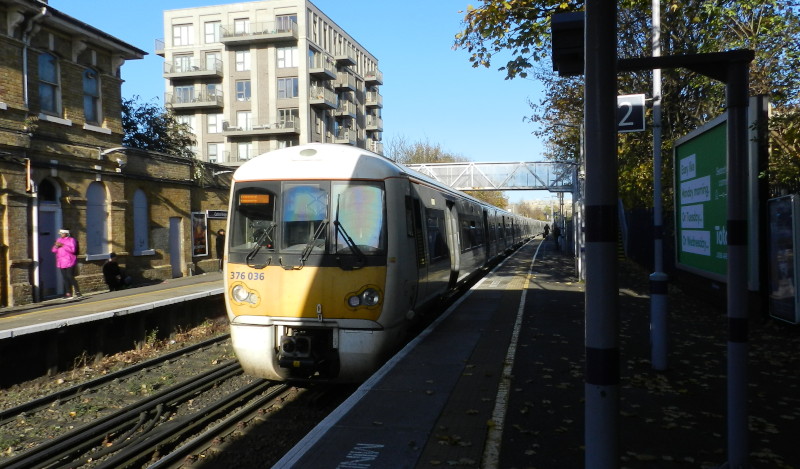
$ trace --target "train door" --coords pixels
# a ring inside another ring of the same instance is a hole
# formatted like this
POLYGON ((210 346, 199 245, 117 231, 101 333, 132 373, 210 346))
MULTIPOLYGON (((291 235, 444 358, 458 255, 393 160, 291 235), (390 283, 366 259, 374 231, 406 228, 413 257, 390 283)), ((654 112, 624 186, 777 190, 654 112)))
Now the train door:
POLYGON ((449 251, 450 263, 451 264, 450 277, 448 284, 448 289, 454 288, 458 280, 458 275, 461 268, 460 264, 461 246, 459 232, 459 219, 455 202, 448 200, 446 203, 447 210, 445 212, 446 227, 449 251))
POLYGON ((491 233, 490 229, 489 224, 488 214, 486 210, 482 210, 482 215, 483 227, 482 225, 483 232, 484 246, 485 254, 487 261, 492 257, 491 247, 492 243, 491 238, 491 233))
POLYGON ((417 269, 418 285, 416 294, 418 298, 425 298, 426 293, 425 289, 427 274, 427 256, 424 242, 425 238, 423 231, 423 213, 421 204, 418 197, 406 196, 406 213, 407 233, 413 237, 415 256, 415 262, 417 269))

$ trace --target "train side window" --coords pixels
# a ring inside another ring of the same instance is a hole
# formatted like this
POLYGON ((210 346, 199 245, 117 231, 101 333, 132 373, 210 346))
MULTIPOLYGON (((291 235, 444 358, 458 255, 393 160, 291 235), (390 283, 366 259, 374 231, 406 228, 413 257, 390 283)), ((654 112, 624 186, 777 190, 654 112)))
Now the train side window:
POLYGON ((429 209, 427 212, 427 236, 430 258, 432 262, 448 257, 449 253, 445 239, 445 218, 443 210, 435 210, 429 209))

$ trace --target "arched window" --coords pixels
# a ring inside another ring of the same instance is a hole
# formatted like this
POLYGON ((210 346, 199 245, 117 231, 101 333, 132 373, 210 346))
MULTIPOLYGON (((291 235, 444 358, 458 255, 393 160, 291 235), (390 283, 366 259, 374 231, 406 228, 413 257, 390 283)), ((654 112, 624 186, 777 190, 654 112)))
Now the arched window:
POLYGON ((108 227, 109 212, 107 204, 107 197, 105 188, 103 184, 99 182, 94 182, 89 185, 87 192, 86 221, 86 244, 87 260, 93 260, 105 258, 109 252, 108 227))
POLYGON ((149 211, 147 197, 142 189, 137 189, 134 194, 133 203, 134 242, 133 253, 135 256, 148 255, 154 254, 154 252, 149 246, 149 211))
POLYGON ((54 204, 58 202, 58 189, 53 183, 53 182, 45 178, 39 185, 37 192, 38 196, 39 202, 40 203, 54 204))
POLYGON ((101 120, 100 91, 98 72, 88 69, 83 72, 83 87, 84 107, 85 119, 87 123, 99 124, 101 120))

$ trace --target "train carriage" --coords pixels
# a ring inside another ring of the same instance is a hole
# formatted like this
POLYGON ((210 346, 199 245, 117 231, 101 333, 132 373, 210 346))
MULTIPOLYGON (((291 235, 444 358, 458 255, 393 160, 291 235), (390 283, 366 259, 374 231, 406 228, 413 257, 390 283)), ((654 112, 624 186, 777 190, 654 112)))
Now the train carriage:
POLYGON ((439 299, 492 260, 537 231, 532 223, 512 222, 514 216, 440 184, 376 154, 350 146, 329 144, 311 144, 269 152, 244 163, 233 175, 225 267, 225 294, 234 350, 246 373, 270 379, 357 382, 365 379, 402 344, 417 312, 439 299))

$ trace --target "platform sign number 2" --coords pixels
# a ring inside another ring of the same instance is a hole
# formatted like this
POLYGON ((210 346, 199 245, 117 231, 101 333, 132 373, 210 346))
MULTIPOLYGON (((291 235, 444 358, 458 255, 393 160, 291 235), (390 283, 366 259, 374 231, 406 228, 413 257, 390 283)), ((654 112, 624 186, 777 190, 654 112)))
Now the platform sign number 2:
POLYGON ((633 94, 631 95, 621 95, 617 97, 617 126, 618 132, 636 132, 645 130, 645 94, 633 94))

